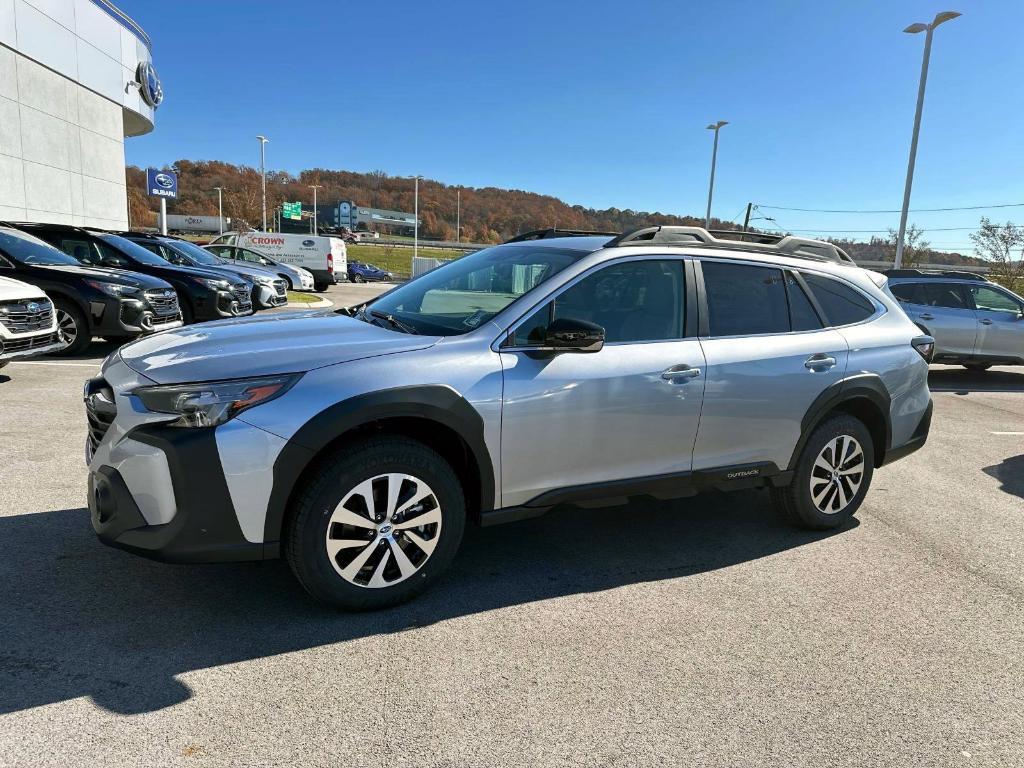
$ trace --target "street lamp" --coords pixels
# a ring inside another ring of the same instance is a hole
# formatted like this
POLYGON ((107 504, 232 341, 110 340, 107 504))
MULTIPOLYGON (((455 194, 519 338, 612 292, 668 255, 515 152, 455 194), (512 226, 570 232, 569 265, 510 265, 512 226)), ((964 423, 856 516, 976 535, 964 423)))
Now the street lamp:
POLYGON ((312 233, 315 237, 318 233, 317 226, 317 191, 319 188, 323 188, 322 185, 310 185, 310 187, 313 191, 313 219, 312 217, 313 231, 312 233))
POLYGON ((720 121, 713 124, 709 124, 706 128, 714 131, 714 139, 710 178, 708 199, 705 222, 705 228, 710 229, 711 209, 715 174, 719 131, 722 127, 728 124, 728 121, 720 121))
POLYGON ((269 142, 268 138, 262 135, 256 137, 260 142, 260 165, 261 177, 262 199, 262 230, 266 232, 267 228, 266 193, 265 153, 265 144, 269 142))
POLYGON ((419 222, 418 215, 418 183, 422 176, 416 174, 413 178, 415 182, 414 205, 414 259, 418 257, 418 226, 419 222))
POLYGON ((894 266, 895 270, 901 268, 912 184, 927 77, 933 32, 939 25, 960 16, 960 12, 946 11, 937 14, 931 24, 917 23, 912 24, 902 31, 911 34, 926 32, 924 49, 915 116, 901 215, 894 266))
POLYGON ((222 196, 223 188, 218 186, 213 188, 218 192, 218 209, 219 229, 219 233, 223 234, 224 229, 223 224, 223 213, 222 196))
POLYGON ((461 214, 461 190, 457 190, 457 222, 456 231, 457 237, 456 242, 460 243, 461 214))

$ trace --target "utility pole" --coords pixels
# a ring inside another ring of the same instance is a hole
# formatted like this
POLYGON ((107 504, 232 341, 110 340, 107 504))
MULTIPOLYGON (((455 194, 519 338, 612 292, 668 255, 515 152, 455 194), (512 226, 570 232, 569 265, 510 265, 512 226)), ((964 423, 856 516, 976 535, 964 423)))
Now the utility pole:
POLYGON ((223 187, 216 187, 214 188, 218 193, 218 209, 219 229, 219 233, 223 235, 224 229, 223 209, 222 202, 222 197, 223 187))
POLYGON ((720 120, 713 124, 709 124, 706 128, 714 131, 714 138, 708 197, 705 222, 705 229, 710 229, 711 210, 714 184, 719 133, 722 127, 728 124, 728 121, 722 121, 720 120))
POLYGON ((265 145, 270 140, 259 134, 256 138, 260 141, 260 166, 261 178, 262 200, 262 228, 265 232, 267 228, 266 188, 265 155, 265 145))
POLYGON ((414 259, 418 257, 418 230, 419 226, 418 211, 418 183, 421 177, 419 174, 414 177, 415 182, 414 203, 414 259))
POLYGON ((457 236, 456 241, 458 244, 460 241, 461 201, 461 190, 457 190, 457 221, 456 232, 457 236))
POLYGON ((743 227, 744 232, 748 231, 752 212, 754 205, 751 201, 747 204, 743 227))
POLYGON ((945 22, 961 16, 959 12, 948 11, 938 13, 931 24, 917 23, 908 26, 903 32, 913 34, 925 31, 926 35, 912 137, 899 230, 897 241, 894 268, 901 269, 904 247, 904 243, 916 157, 919 133, 923 107, 933 33, 935 28, 945 22))
POLYGON ((312 223, 313 229, 312 233, 315 237, 318 233, 317 226, 317 190, 323 186, 321 185, 311 185, 313 192, 313 212, 312 223))

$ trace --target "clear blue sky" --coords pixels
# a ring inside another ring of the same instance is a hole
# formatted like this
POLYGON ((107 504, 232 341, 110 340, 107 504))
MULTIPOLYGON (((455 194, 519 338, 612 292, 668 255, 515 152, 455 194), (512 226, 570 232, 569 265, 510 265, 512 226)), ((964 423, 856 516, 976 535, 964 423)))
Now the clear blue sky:
MULTIPOLYGON (((448 183, 517 188, 555 195, 570 203, 700 215, 705 207, 712 134, 703 127, 718 118, 730 121, 721 134, 714 213, 727 219, 739 214, 747 201, 808 208, 892 209, 901 203, 924 36, 902 34, 904 26, 951 8, 964 14, 935 33, 912 207, 1023 202, 1024 2, 1012 0, 905 0, 897 2, 838 0, 607 2, 603 0, 463 0, 366 2, 199 0, 117 0, 150 33, 166 96, 153 133, 126 141, 127 162, 145 167, 188 157, 258 165, 257 132, 269 135, 268 167, 292 171, 315 167, 425 175, 448 183)), ((817 214, 764 210, 787 229, 881 229, 898 224, 898 215, 817 214)), ((973 226, 982 212, 912 214, 936 247, 967 245, 967 232, 939 232, 934 228, 973 226)), ((1024 208, 987 212, 997 219, 1024 220, 1024 208)))

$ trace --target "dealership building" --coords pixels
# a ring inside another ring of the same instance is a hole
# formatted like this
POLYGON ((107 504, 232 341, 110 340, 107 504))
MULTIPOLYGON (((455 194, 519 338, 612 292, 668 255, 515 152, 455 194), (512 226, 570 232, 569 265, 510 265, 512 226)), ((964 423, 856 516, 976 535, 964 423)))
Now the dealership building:
POLYGON ((63 223, 110 228, 128 227, 124 138, 153 131, 155 110, 162 98, 162 88, 151 62, 151 42, 140 26, 107 0, 0 0, 0 219, 63 223))

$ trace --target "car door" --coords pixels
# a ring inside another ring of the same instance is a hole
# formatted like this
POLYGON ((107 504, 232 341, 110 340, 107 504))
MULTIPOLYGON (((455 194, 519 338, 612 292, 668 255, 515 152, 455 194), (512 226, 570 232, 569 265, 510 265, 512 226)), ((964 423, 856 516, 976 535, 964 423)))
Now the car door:
POLYGON ((687 269, 682 258, 635 258, 601 266, 576 279, 514 327, 500 350, 504 383, 501 448, 503 504, 508 507, 525 503, 550 490, 689 472, 703 393, 703 356, 693 328, 686 336, 687 269), (548 323, 561 317, 594 322, 606 329, 606 343, 598 353, 538 353, 548 323))
POLYGON ((936 339, 935 357, 940 358, 945 355, 957 357, 970 357, 974 352, 978 334, 978 319, 963 285, 956 281, 927 281, 900 283, 890 286, 893 295, 897 297, 907 315, 936 339))
POLYGON ((1024 361, 1024 301, 1000 286, 979 283, 964 285, 972 301, 978 321, 978 336, 974 356, 981 358, 1001 358, 1010 361, 1024 361))
POLYGON ((845 376, 849 354, 846 339, 823 318, 806 292, 806 281, 795 272, 765 265, 728 260, 703 259, 699 264, 707 310, 701 330, 701 343, 706 361, 705 396, 693 460, 693 470, 700 470, 771 463, 779 469, 786 469, 801 433, 801 421, 818 395, 845 376))

